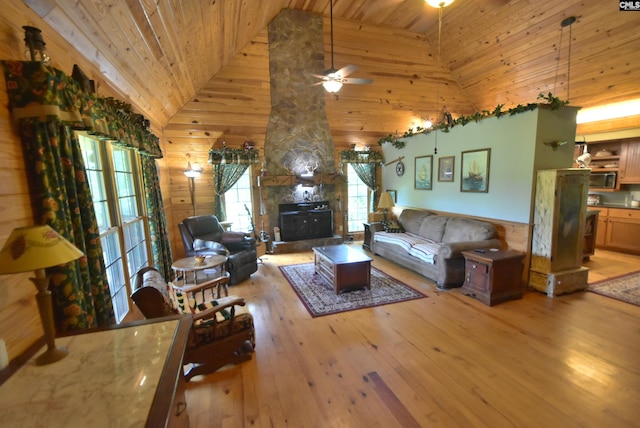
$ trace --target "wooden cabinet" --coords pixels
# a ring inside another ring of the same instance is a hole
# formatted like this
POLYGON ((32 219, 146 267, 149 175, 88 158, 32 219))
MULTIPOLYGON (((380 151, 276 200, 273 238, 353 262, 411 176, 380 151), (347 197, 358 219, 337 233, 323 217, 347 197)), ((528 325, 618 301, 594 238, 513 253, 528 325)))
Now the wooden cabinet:
POLYGON ((609 248, 629 251, 635 253, 640 253, 640 210, 628 209, 619 209, 609 208, 606 223, 605 239, 604 246, 609 248))
POLYGON ((589 176, 589 169, 557 169, 538 171, 537 175, 534 214, 534 224, 531 251, 531 266, 529 278, 529 286, 550 296, 587 288, 588 269, 582 267, 585 223, 589 176))
POLYGON ((608 209, 606 208, 600 209, 598 219, 598 223, 596 235, 596 241, 595 243, 596 247, 601 247, 605 245, 606 239, 606 229, 608 217, 608 209))
POLYGON ((462 291, 490 306, 509 300, 522 298, 523 290, 521 277, 523 268, 522 261, 525 255, 511 251, 502 251, 480 250, 478 251, 462 251, 465 261, 465 280, 462 287, 462 291))
POLYGON ((329 237, 333 236, 333 214, 331 210, 309 210, 311 211, 289 212, 280 213, 280 223, 281 239, 284 241, 293 241, 329 237))
POLYGON ((363 243, 362 245, 363 249, 370 251, 371 249, 370 243, 371 241, 371 224, 369 223, 363 223, 364 229, 364 236, 363 243))
POLYGON ((618 179, 620 184, 640 184, 640 141, 628 141, 621 144, 621 151, 619 173, 618 179))

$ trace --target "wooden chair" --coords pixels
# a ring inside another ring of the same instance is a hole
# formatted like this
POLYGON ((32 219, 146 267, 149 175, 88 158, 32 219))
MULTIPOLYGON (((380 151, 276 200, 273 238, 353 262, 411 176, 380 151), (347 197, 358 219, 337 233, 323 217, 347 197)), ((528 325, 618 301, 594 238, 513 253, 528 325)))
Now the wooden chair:
MULTIPOLYGON (((187 313, 193 314, 193 324, 190 332, 183 363, 191 366, 183 373, 187 382, 194 376, 211 373, 228 364, 237 364, 251 359, 255 346, 255 332, 252 314, 247 312, 237 313, 236 307, 245 306, 246 300, 237 296, 229 296, 198 302, 181 292, 181 288, 166 282, 154 267, 145 267, 136 274, 135 289, 131 296, 133 301, 147 319, 187 313)), ((212 297, 228 279, 221 277, 189 288, 190 292, 205 294, 209 290, 212 297)))

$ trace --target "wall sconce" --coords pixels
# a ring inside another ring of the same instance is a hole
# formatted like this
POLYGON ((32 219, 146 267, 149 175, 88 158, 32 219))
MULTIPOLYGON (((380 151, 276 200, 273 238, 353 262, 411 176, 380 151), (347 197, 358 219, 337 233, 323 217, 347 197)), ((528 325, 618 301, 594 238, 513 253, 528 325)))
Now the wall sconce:
MULTIPOLYGON (((194 217, 196 214, 195 201, 195 178, 199 177, 204 169, 198 164, 194 164, 192 165, 190 161, 188 161, 188 169, 184 170, 183 172, 189 181, 189 190, 193 212, 194 217)), ((186 156, 190 159, 190 154, 186 156)))
POLYGON ((568 141, 559 141, 555 140, 557 141, 545 142, 544 143, 544 144, 550 147, 555 151, 560 147, 568 143, 566 142, 568 141))
POLYGON ((41 30, 35 27, 29 26, 25 26, 21 27, 25 30, 25 46, 26 44, 25 55, 26 59, 32 61, 39 61, 46 65, 50 64, 50 58, 47 53, 45 47, 45 43, 42 37, 41 30))

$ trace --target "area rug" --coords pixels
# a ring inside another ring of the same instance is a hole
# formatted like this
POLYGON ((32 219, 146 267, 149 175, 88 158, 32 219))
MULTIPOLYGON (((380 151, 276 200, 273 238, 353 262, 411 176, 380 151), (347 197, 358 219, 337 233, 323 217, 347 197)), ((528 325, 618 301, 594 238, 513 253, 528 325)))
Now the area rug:
POLYGON ((426 296, 374 267, 371 267, 371 289, 354 290, 340 293, 336 295, 332 285, 314 272, 314 263, 305 263, 295 265, 281 266, 280 269, 312 317, 315 317, 359 309, 383 305, 422 298, 426 296))
POLYGON ((640 271, 596 282, 588 285, 588 291, 589 291, 636 305, 640 306, 640 271))

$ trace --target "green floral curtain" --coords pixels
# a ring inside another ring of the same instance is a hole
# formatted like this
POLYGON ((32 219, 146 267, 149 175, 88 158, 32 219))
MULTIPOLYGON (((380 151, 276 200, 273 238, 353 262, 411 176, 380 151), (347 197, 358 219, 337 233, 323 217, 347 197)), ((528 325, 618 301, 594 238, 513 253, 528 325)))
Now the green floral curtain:
POLYGON ((73 131, 78 128, 136 150, 142 155, 161 157, 157 138, 145 129, 148 125, 140 115, 133 115, 130 110, 112 100, 102 99, 82 91, 76 82, 57 69, 46 66, 39 62, 2 61, 12 113, 18 125, 24 152, 35 219, 38 224, 47 224, 72 242, 85 253, 85 257, 64 266, 50 269, 55 318, 58 331, 67 332, 112 324, 115 320, 103 258, 98 228, 79 143, 73 131))
POLYGON ((371 190, 370 208, 375 207, 377 185, 376 174, 376 166, 384 161, 381 153, 376 151, 360 151, 350 150, 341 152, 341 164, 351 164, 360 180, 371 190))
POLYGON ((171 249, 165 214, 158 176, 157 167, 155 159, 149 156, 141 156, 141 160, 143 176, 143 182, 145 190, 147 211, 149 218, 149 225, 153 262, 156 268, 164 277, 168 281, 172 280, 173 273, 171 265, 173 259, 171 249))
POLYGON ((252 149, 229 149, 225 148, 220 150, 210 150, 209 155, 209 163, 212 164, 213 172, 215 199, 215 214, 219 221, 226 221, 226 211, 223 196, 238 180, 244 173, 250 164, 257 164, 259 161, 259 151, 252 149))

